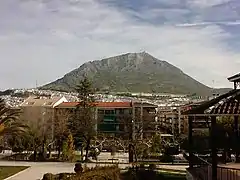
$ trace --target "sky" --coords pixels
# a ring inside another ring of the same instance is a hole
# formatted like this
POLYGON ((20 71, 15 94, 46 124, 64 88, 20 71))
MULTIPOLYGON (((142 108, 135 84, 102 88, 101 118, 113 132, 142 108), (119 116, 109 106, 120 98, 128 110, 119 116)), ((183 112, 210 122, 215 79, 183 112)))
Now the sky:
POLYGON ((167 61, 176 66, 195 79, 211 87, 233 87, 226 78, 239 72, 240 66, 240 0, 235 0, 0 0, 0 61, 2 65, 0 73, 0 89, 13 88, 29 88, 44 84, 48 83, 62 77, 66 73, 78 67, 88 61, 96 60, 129 52, 140 52, 145 51, 159 59, 167 61))

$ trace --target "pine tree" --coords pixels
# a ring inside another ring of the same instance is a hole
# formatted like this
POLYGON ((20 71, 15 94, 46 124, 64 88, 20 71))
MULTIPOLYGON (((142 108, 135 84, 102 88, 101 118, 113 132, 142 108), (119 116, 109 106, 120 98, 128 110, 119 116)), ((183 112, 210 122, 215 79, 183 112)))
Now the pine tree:
POLYGON ((94 137, 96 133, 94 128, 96 123, 95 118, 95 108, 93 93, 94 95, 94 90, 93 90, 91 82, 86 78, 88 77, 84 77, 80 82, 80 83, 76 88, 76 92, 78 93, 78 97, 80 101, 75 110, 73 115, 70 120, 70 129, 72 134, 74 138, 75 144, 77 147, 81 147, 82 150, 83 146, 84 144, 86 148, 86 161, 88 158, 88 154, 90 146, 91 141, 94 137))

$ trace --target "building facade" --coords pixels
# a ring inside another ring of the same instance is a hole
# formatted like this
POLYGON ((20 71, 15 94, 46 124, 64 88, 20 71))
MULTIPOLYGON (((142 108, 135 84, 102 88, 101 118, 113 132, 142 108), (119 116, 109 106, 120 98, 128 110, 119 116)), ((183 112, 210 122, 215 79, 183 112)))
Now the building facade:
MULTIPOLYGON (((99 134, 103 133, 112 136, 120 136, 128 139, 133 130, 135 134, 139 134, 143 137, 151 136, 155 132, 156 128, 156 124, 154 124, 156 121, 156 105, 146 103, 130 102, 96 102, 94 106, 95 113, 96 127, 97 133, 99 134)), ((66 123, 67 120, 72 114, 79 103, 77 102, 64 102, 55 107, 55 121, 66 123)))
POLYGON ((55 97, 47 96, 49 97, 43 96, 29 96, 19 107, 21 108, 22 112, 20 118, 20 119, 28 124, 34 130, 40 132, 38 133, 47 134, 47 133, 52 136, 53 136, 53 126, 55 119, 55 112, 54 108, 60 104, 67 101, 68 100, 64 97, 55 97))

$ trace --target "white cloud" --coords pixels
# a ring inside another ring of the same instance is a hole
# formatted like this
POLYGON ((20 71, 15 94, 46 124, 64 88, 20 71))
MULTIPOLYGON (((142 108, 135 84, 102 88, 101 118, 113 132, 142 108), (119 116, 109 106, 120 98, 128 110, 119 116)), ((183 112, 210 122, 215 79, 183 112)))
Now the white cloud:
MULTIPOLYGON (((4 70, 1 72, 0 81, 2 88, 13 87, 27 87, 34 86, 36 80, 42 84, 49 82, 64 75, 67 72, 87 61, 106 57, 128 52, 137 52, 145 50, 157 58, 163 59, 179 67, 185 72, 204 83, 208 85, 212 85, 212 80, 215 80, 215 86, 229 86, 226 77, 238 72, 240 55, 227 51, 226 47, 222 44, 223 40, 231 35, 221 29, 219 25, 211 24, 203 26, 182 27, 174 25, 166 25, 146 23, 137 21, 124 11, 118 10, 105 4, 101 4, 94 0, 81 0, 68 4, 69 1, 49 0, 49 3, 41 4, 41 1, 25 1, 21 9, 20 0, 8 0, 16 3, 7 11, 0 11, 0 24, 3 23, 0 30, 0 45, 1 63, 4 64, 4 70), (1 21, 4 17, 9 17, 9 21, 1 21)), ((6 8, 7 4, 0 0, 0 7, 6 8)), ((146 18, 155 17, 149 10, 146 18)))
POLYGON ((188 3, 194 6, 202 8, 209 7, 216 5, 223 4, 221 3, 226 3, 232 0, 188 0, 188 3))

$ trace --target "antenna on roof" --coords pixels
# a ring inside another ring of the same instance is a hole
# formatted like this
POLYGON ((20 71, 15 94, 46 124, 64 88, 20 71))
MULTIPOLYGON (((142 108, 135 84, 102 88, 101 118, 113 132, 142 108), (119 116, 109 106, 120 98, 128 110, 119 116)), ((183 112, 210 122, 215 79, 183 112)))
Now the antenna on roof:
POLYGON ((36 79, 36 90, 38 87, 38 83, 36 79))

